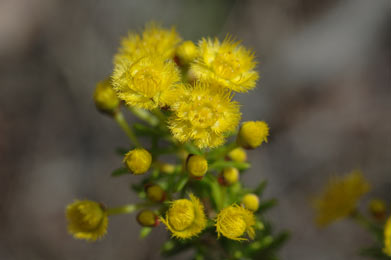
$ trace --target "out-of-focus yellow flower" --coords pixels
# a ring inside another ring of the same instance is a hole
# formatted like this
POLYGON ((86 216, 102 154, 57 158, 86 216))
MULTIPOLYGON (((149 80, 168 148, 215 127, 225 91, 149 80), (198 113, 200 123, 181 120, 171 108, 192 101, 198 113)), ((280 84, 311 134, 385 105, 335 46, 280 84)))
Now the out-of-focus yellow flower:
POLYGON ((372 215, 376 218, 380 220, 381 220, 385 219, 387 210, 385 201, 380 199, 372 199, 370 202, 369 206, 369 210, 372 215))
POLYGON ((96 106, 99 111, 110 114, 113 114, 118 107, 120 103, 120 102, 111 84, 109 79, 105 79, 97 84, 94 94, 93 98, 96 106))
POLYGON ((247 160, 247 156, 246 152, 243 148, 239 147, 237 147, 228 153, 228 157, 234 161, 239 162, 245 162, 247 160))
POLYGON ((343 177, 333 177, 329 182, 324 191, 314 202, 314 206, 317 214, 316 221, 319 226, 326 226, 332 222, 350 215, 356 209, 357 203, 361 197, 369 191, 370 187, 369 183, 364 178, 361 172, 356 170, 343 177))
POLYGON ((242 200, 242 205, 243 203, 244 207, 254 212, 258 210, 259 206, 259 199, 257 195, 250 193, 245 195, 242 200))
POLYGON ((169 120, 169 127, 175 139, 181 142, 193 140, 195 145, 200 148, 216 147, 224 143, 225 139, 225 134, 229 132, 234 131, 238 124, 240 117, 239 106, 237 102, 231 101, 231 96, 228 92, 210 87, 210 85, 197 83, 194 87, 182 87, 181 98, 171 106, 173 113, 169 120))
POLYGON ((176 52, 181 64, 185 64, 186 65, 188 64, 196 58, 198 54, 198 49, 196 45, 191 41, 185 41, 178 47, 176 52))
POLYGON ((203 156, 197 155, 189 155, 189 156, 186 162, 186 168, 191 177, 198 179, 201 179, 206 173, 208 169, 208 165, 207 161, 203 156))
POLYGON ((269 128, 266 122, 260 121, 248 121, 243 123, 239 131, 237 138, 237 144, 246 149, 253 149, 261 145, 263 141, 264 142, 267 142, 267 138, 269 134, 269 128))
POLYGON ((117 60, 112 77, 112 81, 114 88, 119 98, 125 101, 128 105, 151 110, 157 108, 171 105, 176 99, 176 83, 180 80, 179 72, 173 61, 165 61, 162 56, 155 55, 153 56, 145 56, 136 60, 122 59, 117 60))
POLYGON ((222 235, 230 239, 239 241, 244 240, 248 240, 242 237, 246 232, 251 239, 253 239, 255 235, 254 225, 256 223, 254 214, 249 210, 235 204, 230 206, 229 206, 220 211, 217 217, 216 222, 216 228, 219 238, 221 234, 222 235))
POLYGON ((153 211, 149 210, 146 209, 146 210, 139 211, 141 212, 137 215, 137 220, 140 225, 148 227, 156 227, 159 223, 158 217, 153 211))
POLYGON ((174 57, 176 48, 181 39, 174 27, 168 30, 163 28, 159 25, 152 22, 147 25, 144 31, 141 36, 135 33, 129 33, 121 42, 121 46, 118 54, 116 55, 115 60, 124 58, 129 59, 127 58, 134 59, 134 57, 139 57, 147 55, 155 55, 162 56, 163 60, 169 59, 174 57))
POLYGON ((146 150, 142 148, 137 148, 128 152, 125 156, 123 162, 132 173, 137 175, 146 173, 150 167, 152 161, 152 157, 150 153, 146 150))
POLYGON ((206 226, 206 217, 204 211, 204 207, 197 197, 191 194, 189 194, 190 200, 186 199, 182 199, 176 200, 171 203, 170 207, 166 213, 166 218, 161 217, 160 219, 172 233, 172 236, 177 238, 184 239, 190 238, 199 234, 206 226))
POLYGON ((391 257, 391 217, 389 217, 385 225, 384 230, 384 247, 383 251, 386 255, 391 257))
POLYGON ((239 180, 239 170, 233 167, 226 167, 228 168, 224 168, 220 175, 219 182, 223 185, 227 185, 227 186, 231 185, 235 183, 239 180))
POLYGON ((68 222, 68 230, 75 238, 80 239, 84 239, 91 242, 96 240, 102 237, 106 234, 107 230, 108 222, 108 217, 107 212, 102 205, 96 202, 87 200, 81 201, 77 200, 73 203, 68 205, 66 209, 66 215, 68 222))
POLYGON ((159 163, 159 168, 162 173, 169 174, 173 174, 175 171, 175 165, 168 163, 161 163, 160 165, 159 163))
POLYGON ((154 202, 162 202, 164 201, 166 197, 166 193, 165 192, 159 185, 155 184, 150 184, 152 185, 147 185, 145 188, 146 194, 149 199, 154 202))
POLYGON ((217 38, 213 40, 209 38, 207 39, 202 39, 199 43, 199 57, 191 64, 191 69, 198 78, 202 81, 214 83, 214 87, 224 87, 239 92, 245 92, 255 87, 256 81, 259 77, 258 73, 254 70, 256 63, 254 60, 254 54, 250 51, 241 46, 239 42, 234 42, 228 37, 227 37, 221 44, 217 38))

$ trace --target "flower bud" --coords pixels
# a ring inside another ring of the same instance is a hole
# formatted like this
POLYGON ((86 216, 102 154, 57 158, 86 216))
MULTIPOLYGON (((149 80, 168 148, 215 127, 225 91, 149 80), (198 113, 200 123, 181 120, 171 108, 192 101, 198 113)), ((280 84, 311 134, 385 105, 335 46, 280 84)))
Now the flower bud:
POLYGON ((95 241, 105 235, 107 231, 108 221, 108 217, 106 209, 100 204, 96 202, 87 200, 81 201, 77 200, 73 203, 68 205, 66 209, 66 215, 68 222, 68 231, 76 238, 80 239, 84 239, 88 241, 95 241))
POLYGON ((162 173, 169 174, 173 174, 175 171, 175 165, 167 163, 161 163, 159 166, 159 168, 162 173))
POLYGON ((206 173, 208 169, 208 165, 207 161, 203 156, 195 155, 189 155, 189 156, 186 163, 186 168, 191 177, 195 178, 196 179, 202 179, 202 178, 206 173))
POLYGON ((177 51, 177 55, 179 59, 181 64, 186 65, 188 64, 196 58, 198 54, 198 49, 196 45, 191 41, 185 41, 178 47, 177 51))
POLYGON ((132 173, 137 175, 146 173, 148 170, 150 166, 152 161, 152 157, 150 153, 146 150, 142 148, 137 148, 128 152, 125 156, 123 161, 126 166, 132 173))
POLYGON ((237 182, 239 178, 239 170, 233 167, 229 167, 224 169, 223 170, 220 175, 219 179, 218 179, 220 184, 227 186, 231 185, 237 182))
POLYGON ((243 206, 248 209, 254 212, 258 210, 259 206, 259 199, 257 195, 253 194, 247 194, 243 197, 242 202, 243 206))
POLYGON ((104 113, 111 114, 113 114, 119 106, 120 102, 117 96, 110 83, 110 79, 106 79, 106 80, 99 82, 96 87, 93 97, 96 106, 98 110, 104 113))
POLYGON ((158 216, 152 211, 150 210, 141 210, 137 216, 137 220, 138 222, 141 226, 150 227, 155 227, 159 224, 159 220, 158 216))
POLYGON ((380 199, 374 199, 370 201, 369 208, 370 213, 377 219, 382 220, 384 220, 386 217, 386 202, 380 199))
POLYGON ((153 184, 149 184, 151 185, 146 185, 145 189, 146 193, 147 198, 154 202, 162 202, 165 200, 166 196, 165 192, 159 185, 153 184))
POLYGON ((267 142, 267 138, 269 134, 269 130, 268 126, 266 122, 260 121, 248 121, 243 123, 239 131, 239 133, 237 137, 237 144, 242 147, 246 149, 253 149, 261 145, 263 141, 264 142, 267 142))
POLYGON ((247 156, 246 152, 243 148, 239 147, 234 149, 228 153, 228 157, 232 160, 238 162, 245 162, 247 160, 247 156))

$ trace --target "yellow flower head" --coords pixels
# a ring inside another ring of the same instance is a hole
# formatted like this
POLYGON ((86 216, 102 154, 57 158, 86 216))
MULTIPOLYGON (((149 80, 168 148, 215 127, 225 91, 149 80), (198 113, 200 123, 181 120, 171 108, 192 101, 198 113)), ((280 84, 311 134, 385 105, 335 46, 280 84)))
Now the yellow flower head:
POLYGON ((106 234, 107 230, 108 222, 108 216, 106 211, 101 204, 93 201, 86 200, 82 201, 77 200, 73 203, 68 205, 66 209, 66 215, 68 222, 68 230, 75 238, 80 239, 84 239, 91 242, 96 240, 102 237, 106 234))
POLYGON ((228 168, 224 168, 221 174, 221 179, 219 179, 221 184, 229 186, 235 183, 239 180, 239 170, 233 167, 226 167, 228 168))
POLYGON ((192 177, 200 179, 205 175, 208 169, 208 165, 207 161, 203 156, 197 155, 190 155, 187 160, 186 163, 186 168, 188 172, 192 177))
POLYGON ((242 205, 243 203, 244 207, 252 211, 257 211, 259 207, 259 199, 257 195, 250 193, 245 195, 242 200, 242 205))
POLYGON ((239 131, 239 133, 237 137, 237 144, 246 149, 253 149, 259 146, 264 142, 267 142, 267 138, 269 134, 269 128, 266 122, 260 121, 248 121, 243 123, 239 131))
POLYGON ((218 237, 222 235, 230 239, 239 241, 248 239, 242 237, 246 232, 251 239, 253 239, 255 235, 254 225, 256 223, 254 214, 249 210, 235 204, 230 206, 229 206, 220 211, 217 217, 216 224, 216 229, 218 233, 218 237))
POLYGON ((383 251, 386 255, 391 257, 391 217, 389 217, 384 228, 384 247, 383 251))
POLYGON ((384 200, 378 199, 372 199, 370 202, 369 206, 369 210, 372 215, 379 220, 381 220, 385 219, 387 211, 386 203, 384 200))
POLYGON ((149 227, 155 227, 159 224, 158 217, 153 211, 145 209, 145 210, 140 211, 138 215, 137 214, 137 219, 138 223, 142 226, 149 227))
POLYGON ((176 100, 176 84, 180 78, 179 72, 173 61, 166 61, 160 56, 154 55, 156 56, 145 56, 135 60, 125 59, 117 59, 112 77, 113 86, 116 91, 119 98, 125 101, 128 105, 151 110, 160 107, 168 106, 176 100))
POLYGON ((317 213, 316 221, 319 226, 326 226, 332 222, 350 215, 356 208, 358 200, 369 191, 370 187, 369 183, 364 178, 360 171, 355 170, 343 177, 333 177, 329 182, 324 191, 314 202, 314 207, 317 213))
POLYGON ((224 87, 239 92, 245 92, 255 87, 256 81, 259 77, 258 73, 254 70, 256 63, 254 60, 254 54, 250 51, 241 46, 239 42, 235 42, 230 39, 230 37, 227 37, 221 44, 218 39, 202 39, 199 43, 199 57, 195 60, 191 66, 192 71, 201 81, 210 82, 214 82, 216 86, 224 87))
POLYGON ((198 49, 196 45, 191 41, 185 41, 178 47, 176 52, 181 64, 185 64, 186 65, 188 64, 195 59, 198 55, 198 49))
POLYGON ((228 153, 228 157, 232 160, 238 162, 245 162, 247 159, 246 151, 242 148, 240 147, 234 149, 228 153))
POLYGON ((174 27, 168 30, 163 28, 159 25, 155 23, 149 23, 146 27, 141 36, 135 33, 129 33, 127 37, 122 40, 120 50, 115 59, 116 60, 119 58, 130 58, 143 56, 148 55, 155 55, 162 56, 163 60, 169 59, 174 57, 176 48, 181 39, 174 27))
POLYGON ((150 167, 152 161, 152 157, 150 153, 146 150, 142 148, 137 148, 128 152, 125 156, 123 161, 126 166, 132 173, 137 175, 146 173, 150 167))
POLYGON ((109 78, 98 83, 95 90, 93 98, 96 106, 99 111, 110 114, 113 114, 114 112, 118 107, 120 103, 120 102, 111 84, 109 78))
POLYGON ((160 219, 172 233, 172 236, 177 238, 184 239, 190 238, 199 234, 206 226, 206 217, 204 211, 204 207, 197 197, 191 194, 189 194, 190 200, 186 199, 182 199, 176 200, 171 203, 170 207, 166 213, 166 218, 161 217, 160 219))
POLYGON ((168 163, 161 163, 160 165, 159 163, 159 168, 162 173, 169 174, 173 174, 175 171, 175 165, 168 163))
POLYGON ((147 198, 154 202, 162 202, 164 201, 166 197, 166 193, 165 192, 160 186, 155 184, 150 184, 152 185, 147 185, 145 189, 147 198))
POLYGON ((224 90, 220 90, 210 87, 210 85, 197 83, 194 87, 182 87, 181 98, 175 103, 171 107, 173 114, 169 120, 169 127, 174 137, 180 142, 193 141, 198 148, 216 147, 224 143, 225 139, 225 134, 229 132, 234 131, 238 124, 240 117, 239 106, 237 102, 231 101, 231 95, 224 90))

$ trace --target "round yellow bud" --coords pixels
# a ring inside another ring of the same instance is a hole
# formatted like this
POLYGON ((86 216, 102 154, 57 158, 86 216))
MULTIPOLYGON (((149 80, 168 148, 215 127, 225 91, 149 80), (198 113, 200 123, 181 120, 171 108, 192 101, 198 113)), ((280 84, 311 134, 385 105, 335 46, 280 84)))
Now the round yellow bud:
POLYGON ((145 189, 146 190, 146 194, 149 199, 154 202, 163 202, 165 199, 165 192, 159 185, 153 184, 151 185, 147 185, 145 189))
POLYGON ((188 64, 195 59, 198 55, 198 49, 196 45, 191 41, 184 41, 177 49, 177 55, 181 63, 182 64, 186 65, 188 64))
POLYGON ((153 211, 149 210, 141 210, 137 216, 137 220, 138 222, 141 226, 150 227, 155 227, 159 224, 158 217, 153 211))
POLYGON ((82 201, 76 200, 75 202, 67 206, 66 211, 66 215, 68 222, 68 231, 76 238, 80 239, 84 239, 88 241, 94 241, 100 238, 105 235, 107 231, 108 221, 108 217, 107 212, 102 205, 96 202, 87 200, 82 201))
POLYGON ((175 165, 167 163, 163 163, 159 165, 161 166, 159 167, 161 172, 167 174, 173 174, 175 171, 175 165))
POLYGON ((239 170, 233 167, 227 167, 229 168, 224 168, 219 179, 220 183, 223 185, 231 185, 237 182, 239 178, 239 170))
POLYGON ((99 111, 110 114, 113 114, 118 107, 120 103, 119 99, 118 99, 116 94, 111 85, 109 79, 106 79, 106 80, 99 82, 96 87, 93 97, 96 106, 99 111))
POLYGON ((220 211, 217 217, 216 222, 216 228, 219 238, 221 234, 222 235, 230 239, 239 241, 242 240, 248 240, 242 237, 246 231, 250 238, 254 238, 255 234, 254 226, 256 221, 255 220, 254 214, 250 211, 240 206, 236 205, 231 206, 227 207, 220 211))
POLYGON ((385 219, 387 210, 385 201, 380 199, 373 199, 372 201, 371 199, 369 206, 369 210, 374 217, 380 220, 385 219))
POLYGON ((258 210, 259 206, 259 199, 257 195, 253 194, 247 194, 243 197, 242 202, 243 206, 248 209, 255 212, 256 211, 258 210))
POLYGON ((208 165, 207 161, 203 156, 195 155, 189 155, 189 156, 186 163, 186 167, 188 172, 193 178, 200 179, 205 175, 208 169, 208 165))
POLYGON ((267 142, 267 138, 269 135, 269 128, 266 122, 260 121, 249 121, 243 123, 239 131, 239 133, 237 137, 237 141, 238 145, 246 149, 253 149, 261 145, 263 141, 264 142, 267 142))
POLYGON ((136 148, 136 149, 129 151, 125 156, 123 161, 126 166, 132 173, 137 175, 146 173, 150 167, 152 161, 152 157, 150 153, 146 150, 142 148, 136 148))
POLYGON ((239 147, 234 149, 228 153, 228 157, 232 160, 238 162, 245 162, 247 160, 247 156, 246 152, 243 148, 239 147))

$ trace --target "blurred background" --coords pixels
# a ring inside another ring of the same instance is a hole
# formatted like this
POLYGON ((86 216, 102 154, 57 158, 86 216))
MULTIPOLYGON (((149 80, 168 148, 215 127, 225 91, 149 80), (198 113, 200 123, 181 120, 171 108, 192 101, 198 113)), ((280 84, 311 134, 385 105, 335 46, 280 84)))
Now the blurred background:
POLYGON ((251 187, 265 178, 270 182, 265 197, 278 197, 279 205, 268 214, 278 229, 291 229, 292 237, 281 252, 281 258, 290 260, 363 259, 356 256, 358 249, 371 243, 372 238, 353 223, 346 221, 336 223, 326 229, 317 229, 310 201, 332 174, 342 174, 358 168, 373 185, 370 195, 391 200, 391 0, 334 0, 322 1, 300 0, 212 0, 115 0, 111 1, 95 0, 76 1, 44 0, 0 0, 0 259, 159 259, 159 249, 167 234, 162 226, 144 241, 138 238, 139 227, 133 215, 114 216, 110 220, 109 234, 102 241, 95 243, 74 240, 67 232, 64 207, 76 198, 87 198, 115 206, 138 201, 128 188, 132 177, 110 178, 111 171, 119 166, 121 159, 112 151, 127 142, 126 137, 112 120, 96 111, 91 98, 96 82, 109 75, 112 69, 112 57, 118 47, 120 38, 130 30, 141 30, 146 22, 154 19, 166 26, 175 25, 183 38, 197 41, 203 36, 218 36, 221 40, 228 32, 256 52, 261 78, 256 89, 236 97, 242 104, 243 120, 266 120, 271 126, 271 142, 248 154, 252 165, 251 173, 245 175, 243 181, 251 187))

